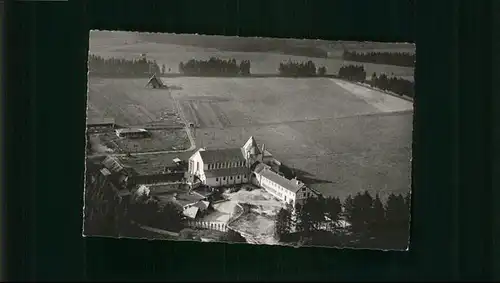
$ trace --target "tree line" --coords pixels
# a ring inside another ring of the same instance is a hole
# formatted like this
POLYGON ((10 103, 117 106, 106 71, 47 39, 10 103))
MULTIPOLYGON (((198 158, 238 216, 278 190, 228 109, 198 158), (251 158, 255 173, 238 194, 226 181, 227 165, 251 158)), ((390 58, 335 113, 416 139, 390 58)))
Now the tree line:
POLYGON ((326 75, 327 70, 326 67, 322 66, 318 68, 316 67, 315 63, 310 60, 306 62, 300 62, 290 60, 280 63, 278 70, 280 75, 290 77, 309 77, 318 76, 318 75, 322 76, 326 75))
POLYGON ((275 235, 282 242, 300 245, 338 246, 348 246, 362 248, 387 248, 402 249, 407 247, 409 236, 410 202, 410 195, 402 195, 390 194, 385 205, 377 194, 375 198, 366 191, 346 198, 342 203, 339 198, 308 198, 303 205, 297 204, 294 211, 291 206, 283 208, 278 212, 275 222, 275 235), (350 225, 344 225, 341 221, 346 221, 350 225))
POLYGON ((347 61, 363 62, 368 63, 383 64, 399 66, 410 67, 414 67, 416 57, 414 53, 404 52, 360 52, 344 50, 343 55, 343 59, 347 61))
MULTIPOLYGON (((196 237, 191 237, 189 230, 194 230, 187 227, 186 218, 182 212, 182 208, 170 202, 160 202, 155 196, 139 195, 128 195, 120 196, 118 191, 126 189, 124 184, 118 184, 113 176, 105 176, 99 172, 102 166, 91 161, 87 161, 86 179, 85 208, 85 213, 84 230, 86 235, 97 235, 119 237, 136 237, 140 238, 151 237, 151 233, 139 227, 143 225, 161 229, 173 232, 179 232, 179 239, 191 239, 196 240, 196 237)), ((229 242, 246 242, 246 240, 237 232, 230 229, 219 240, 229 242)))
POLYGON ((380 74, 378 77, 376 73, 373 73, 371 79, 368 83, 373 87, 375 87, 384 90, 393 92, 401 95, 405 95, 409 97, 414 98, 415 94, 414 89, 414 82, 400 78, 394 77, 389 77, 385 74, 380 74))
POLYGON ((363 65, 345 65, 340 68, 338 73, 338 77, 344 79, 357 82, 367 82, 370 86, 378 88, 383 90, 392 92, 398 94, 402 96, 404 95, 409 97, 414 98, 415 94, 414 89, 414 82, 402 78, 394 77, 389 77, 385 74, 380 74, 378 77, 376 73, 373 73, 370 80, 366 80, 366 72, 363 65))
POLYGON ((144 225, 166 230, 171 231, 179 231, 184 227, 185 219, 181 209, 172 203, 161 203, 153 197, 129 195, 119 196, 118 192, 125 188, 114 182, 112 177, 102 175, 99 171, 101 167, 91 162, 87 162, 87 169, 85 203, 85 233, 92 235, 119 236, 134 237, 141 237, 142 235, 139 225, 144 225))
POLYGON ((129 60, 131 59, 117 58, 104 58, 100 56, 96 55, 90 54, 88 60, 88 66, 90 74, 101 75, 117 75, 138 76, 142 76, 157 73, 159 74, 165 71, 165 66, 160 67, 155 60, 149 60, 144 57, 137 59, 129 60))
POLYGON ((181 74, 190 75, 214 76, 216 75, 229 76, 227 75, 234 76, 240 75, 243 76, 248 76, 252 73, 250 73, 251 64, 249 60, 243 60, 238 64, 234 58, 226 60, 214 57, 212 57, 207 60, 203 60, 191 59, 186 62, 181 62, 179 65, 179 71, 181 74))

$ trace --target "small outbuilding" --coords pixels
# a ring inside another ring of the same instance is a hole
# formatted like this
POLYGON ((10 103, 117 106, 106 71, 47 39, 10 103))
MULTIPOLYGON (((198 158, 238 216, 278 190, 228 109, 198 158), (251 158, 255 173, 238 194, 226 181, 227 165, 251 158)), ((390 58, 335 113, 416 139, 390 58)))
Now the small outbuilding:
POLYGON ((155 89, 163 89, 168 87, 155 75, 153 75, 149 80, 147 84, 146 83, 146 87, 151 87, 155 89))
POLYGON ((136 129, 127 128, 125 129, 117 129, 116 131, 116 135, 120 138, 145 138, 150 137, 150 133, 145 129, 140 128, 136 129))

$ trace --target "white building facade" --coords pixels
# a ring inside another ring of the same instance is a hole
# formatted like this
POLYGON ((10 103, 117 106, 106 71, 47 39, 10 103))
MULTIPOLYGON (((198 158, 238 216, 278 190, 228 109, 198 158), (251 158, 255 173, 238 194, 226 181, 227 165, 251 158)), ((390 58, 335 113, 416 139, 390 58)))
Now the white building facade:
POLYGON ((309 188, 302 182, 295 178, 290 180, 271 170, 270 167, 264 164, 259 164, 252 174, 252 183, 264 189, 275 197, 284 202, 290 204, 294 207, 298 203, 303 204, 306 199, 312 197, 316 197, 318 193, 309 188))
POLYGON ((203 184, 214 187, 247 183, 249 174, 250 173, 249 166, 240 149, 233 149, 213 150, 199 149, 189 160, 188 172, 193 176, 196 176, 203 184))

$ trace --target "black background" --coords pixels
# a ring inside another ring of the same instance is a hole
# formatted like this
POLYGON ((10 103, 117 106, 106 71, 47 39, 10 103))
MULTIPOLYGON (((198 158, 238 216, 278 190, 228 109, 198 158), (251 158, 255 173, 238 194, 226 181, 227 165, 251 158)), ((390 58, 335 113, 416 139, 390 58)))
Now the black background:
POLYGON ((492 42, 491 23, 494 11, 500 11, 499 1, 412 1, 402 0, 274 1, 243 0, 111 1, 71 1, 65 2, 33 2, 7 1, 5 93, 4 105, 6 160, 5 168, 6 179, 4 205, 8 218, 6 245, 2 250, 8 265, 8 278, 40 281, 53 280, 228 280, 431 280, 492 280, 500 268, 498 250, 493 240, 500 235, 492 226, 492 216, 500 214, 492 209, 500 184, 498 166, 493 168, 494 155, 493 146, 500 144, 497 133, 491 131, 495 122, 500 121, 497 110, 500 102, 492 93, 497 87, 492 79, 492 54, 500 45, 492 42), (417 46, 416 87, 412 237, 410 252, 390 252, 213 244, 182 242, 150 242, 142 240, 86 239, 81 238, 85 139, 86 65, 89 29, 212 34, 227 35, 415 42, 417 46))

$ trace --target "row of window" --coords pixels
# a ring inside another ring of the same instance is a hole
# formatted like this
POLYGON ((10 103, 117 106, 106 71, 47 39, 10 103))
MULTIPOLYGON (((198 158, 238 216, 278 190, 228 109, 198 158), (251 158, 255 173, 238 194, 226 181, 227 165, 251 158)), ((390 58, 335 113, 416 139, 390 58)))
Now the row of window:
MULTIPOLYGON (((240 175, 235 176, 237 177, 231 176, 230 175, 229 180, 234 180, 234 179, 238 180, 242 179, 242 176, 240 175)), ((222 180, 225 181, 227 180, 227 177, 222 177, 222 180)), ((221 178, 216 178, 217 183, 221 178)))
POLYGON ((280 196, 282 196, 284 192, 284 194, 289 196, 289 197, 293 196, 293 193, 285 189, 281 186, 274 182, 270 181, 269 180, 264 178, 263 180, 264 182, 265 183, 272 187, 277 191, 280 196))
POLYGON ((246 166, 246 162, 244 161, 240 161, 236 162, 226 162, 220 163, 208 164, 208 170, 217 169, 223 169, 228 168, 241 167, 246 166))

